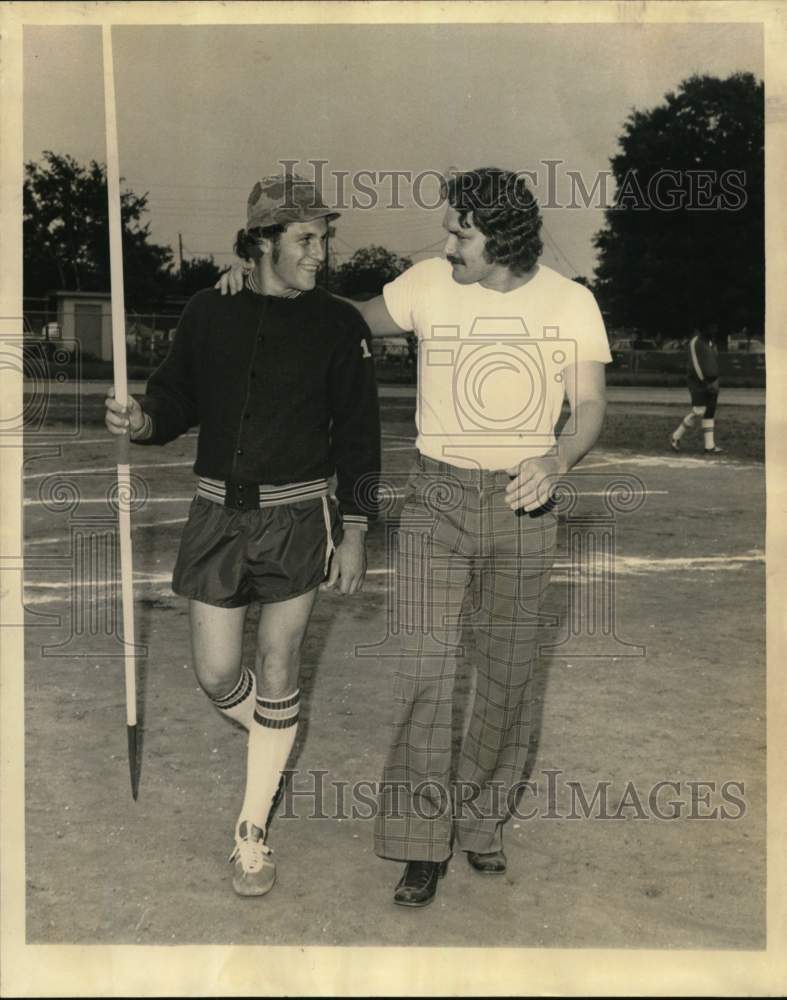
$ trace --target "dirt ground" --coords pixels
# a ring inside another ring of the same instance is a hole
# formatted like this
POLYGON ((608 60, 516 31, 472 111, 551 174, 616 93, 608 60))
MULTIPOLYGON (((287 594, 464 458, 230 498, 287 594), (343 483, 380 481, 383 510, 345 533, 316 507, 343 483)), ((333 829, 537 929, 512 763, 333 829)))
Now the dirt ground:
MULTIPOLYGON (((98 426, 87 427, 56 456, 28 457, 26 468, 27 605, 26 718, 27 941, 36 943, 360 945, 762 949, 765 945, 765 817, 764 469, 761 462, 762 410, 729 417, 731 452, 713 460, 665 451, 661 424, 671 429, 681 412, 636 413, 614 415, 605 438, 576 475, 581 503, 560 525, 558 559, 545 610, 559 614, 562 624, 542 632, 547 646, 563 638, 569 600, 577 592, 567 538, 605 510, 600 494, 610 479, 633 475, 645 502, 632 513, 615 513, 614 633, 590 635, 591 621, 582 619, 577 643, 544 651, 536 669, 530 792, 504 833, 509 872, 501 879, 479 877, 456 855, 433 905, 420 911, 395 907, 390 898, 402 866, 375 858, 368 807, 353 818, 352 784, 379 780, 386 746, 392 657, 355 654, 386 636, 386 523, 370 531, 368 582, 355 599, 321 594, 304 651, 302 714, 290 791, 307 793, 322 774, 323 818, 315 818, 315 794, 292 795, 281 804, 270 835, 279 871, 277 887, 263 900, 240 900, 232 893, 228 862, 244 767, 244 733, 219 717, 199 691, 190 664, 186 605, 169 591, 169 575, 192 490, 193 437, 133 453, 150 495, 134 519, 137 637, 148 649, 138 660, 142 756, 139 800, 131 800, 127 762, 122 659, 104 617, 105 591, 71 585, 86 569, 72 566, 77 534, 107 510, 101 500, 113 476, 113 448, 98 426), (78 484, 80 508, 55 512, 40 502, 55 473, 78 484), (588 799, 605 787, 608 808, 577 809, 576 788, 588 799)), ((385 466, 392 473, 404 472, 413 457, 412 415, 399 403, 385 408, 385 466)), ((456 687, 455 733, 458 739, 473 675, 470 637, 456 687)))

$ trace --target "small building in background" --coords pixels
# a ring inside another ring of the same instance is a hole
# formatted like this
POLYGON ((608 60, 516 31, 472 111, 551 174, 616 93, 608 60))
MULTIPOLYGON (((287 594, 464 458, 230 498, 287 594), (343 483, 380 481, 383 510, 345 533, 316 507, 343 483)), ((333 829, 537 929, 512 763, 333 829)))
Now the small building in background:
POLYGON ((107 292, 58 291, 52 294, 56 302, 57 319, 62 339, 78 341, 83 359, 86 355, 108 361, 112 359, 112 336, 111 295, 107 292))
MULTIPOLYGON (((108 292, 52 290, 46 297, 29 297, 24 299, 23 331, 26 342, 38 344, 45 343, 52 345, 78 343, 81 361, 111 363, 113 355, 111 297, 108 292)), ((183 297, 169 297, 141 312, 127 309, 125 317, 125 333, 128 363, 140 366, 155 367, 168 353, 175 330, 187 299, 183 297)))

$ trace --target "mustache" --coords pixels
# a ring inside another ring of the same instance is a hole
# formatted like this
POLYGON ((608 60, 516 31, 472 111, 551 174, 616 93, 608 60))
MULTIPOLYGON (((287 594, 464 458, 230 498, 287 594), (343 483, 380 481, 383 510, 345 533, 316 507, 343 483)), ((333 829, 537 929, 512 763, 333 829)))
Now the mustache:
POLYGON ((461 259, 453 256, 448 256, 447 259, 449 263, 454 264, 461 264, 463 263, 461 259))

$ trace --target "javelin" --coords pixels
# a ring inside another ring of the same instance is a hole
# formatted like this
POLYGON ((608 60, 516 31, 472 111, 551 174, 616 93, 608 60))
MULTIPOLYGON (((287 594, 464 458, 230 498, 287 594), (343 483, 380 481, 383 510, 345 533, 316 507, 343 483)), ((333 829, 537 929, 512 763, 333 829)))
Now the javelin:
MULTIPOLYGON (((126 355, 122 233, 118 144, 111 30, 109 25, 102 25, 107 160, 106 172, 108 193, 114 389, 116 400, 125 408, 128 402, 126 355)), ((120 549, 128 754, 132 794, 135 801, 138 793, 136 687, 136 675, 134 635, 133 575, 130 515, 131 491, 129 460, 130 444, 129 437, 127 432, 117 438, 116 450, 120 549)))

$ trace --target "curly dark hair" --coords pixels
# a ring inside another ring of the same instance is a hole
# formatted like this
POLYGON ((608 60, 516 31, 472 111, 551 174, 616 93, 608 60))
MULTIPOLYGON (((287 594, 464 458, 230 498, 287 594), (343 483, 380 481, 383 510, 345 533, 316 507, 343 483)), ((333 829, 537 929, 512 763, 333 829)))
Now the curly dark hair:
POLYGON ((443 195, 458 213, 461 226, 468 226, 472 214, 472 224, 486 237, 485 256, 489 263, 498 263, 509 268, 514 275, 523 275, 534 267, 543 249, 543 244, 539 234, 542 221, 537 201, 521 174, 492 167, 483 167, 450 176, 443 183, 443 195))
POLYGON ((252 262, 256 262, 261 258, 262 252, 259 245, 262 238, 269 238, 276 242, 285 229, 284 225, 275 225, 266 227, 257 227, 250 230, 241 229, 237 233, 233 249, 238 258, 252 262))

